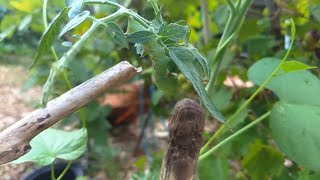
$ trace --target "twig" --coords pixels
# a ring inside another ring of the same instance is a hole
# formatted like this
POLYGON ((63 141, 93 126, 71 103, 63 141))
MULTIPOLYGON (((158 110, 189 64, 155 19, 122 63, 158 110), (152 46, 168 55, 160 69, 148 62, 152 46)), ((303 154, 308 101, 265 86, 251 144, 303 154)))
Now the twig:
POLYGON ((129 63, 124 61, 105 71, 97 76, 92 78, 78 86, 72 89, 55 99, 49 102, 46 107, 37 109, 29 114, 0 133, 0 165, 16 159, 28 152, 31 148, 29 144, 30 140, 41 132, 54 124, 63 118, 74 112, 82 107, 102 93, 108 88, 122 81, 128 80, 142 70, 134 67, 129 63))

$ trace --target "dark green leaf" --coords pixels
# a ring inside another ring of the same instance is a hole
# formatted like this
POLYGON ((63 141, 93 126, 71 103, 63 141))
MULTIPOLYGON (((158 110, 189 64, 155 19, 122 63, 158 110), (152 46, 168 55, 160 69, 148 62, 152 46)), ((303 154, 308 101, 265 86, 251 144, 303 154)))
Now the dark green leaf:
POLYGON ((320 174, 319 172, 315 173, 311 173, 309 170, 305 169, 301 170, 299 173, 298 180, 319 180, 320 178, 320 174))
POLYGON ((184 25, 180 25, 175 23, 171 23, 167 25, 168 24, 163 23, 160 27, 159 32, 160 38, 164 40, 168 40, 167 39, 175 41, 183 40, 188 30, 188 26, 184 25))
POLYGON ((150 40, 155 38, 156 36, 153 32, 149 31, 144 31, 144 30, 142 31, 138 31, 131 34, 127 36, 127 40, 132 43, 144 43, 150 40))
POLYGON ((177 65, 183 74, 190 80, 192 84, 202 101, 209 111, 217 120, 221 122, 225 122, 225 119, 219 110, 218 110, 209 97, 202 83, 202 79, 200 78, 204 75, 204 71, 202 67, 196 59, 192 52, 183 47, 184 48, 178 47, 172 47, 170 48, 169 49, 169 54, 172 59, 177 65))
POLYGON ((32 148, 28 153, 16 160, 11 163, 18 163, 29 162, 29 161, 38 163, 40 165, 47 165, 53 162, 57 158, 68 160, 73 160, 77 158, 82 155, 86 148, 87 140, 87 130, 84 128, 75 131, 69 132, 49 128, 38 135, 31 140, 30 144, 32 148))
POLYGON ((59 38, 67 32, 81 24, 90 14, 90 12, 88 11, 83 11, 83 12, 79 14, 69 21, 61 31, 59 35, 59 38))
POLYGON ((126 38, 123 31, 117 24, 113 22, 109 22, 107 25, 107 32, 113 42, 121 46, 121 47, 125 47, 127 48, 129 47, 128 45, 128 41, 127 43, 126 38))
POLYGON ((44 33, 41 38, 37 49, 34 61, 31 67, 33 67, 35 64, 43 54, 46 54, 53 44, 57 37, 59 32, 59 28, 62 23, 66 20, 67 9, 65 7, 52 21, 48 28, 44 33))
POLYGON ((281 167, 283 166, 284 158, 282 154, 271 146, 264 145, 259 141, 257 141, 251 145, 248 153, 244 158, 241 163, 247 169, 250 176, 252 180, 259 180, 268 179, 268 177, 270 177, 275 174, 279 174, 281 171, 281 167))
POLYGON ((226 157, 214 156, 212 155, 200 161, 198 169, 199 175, 199 179, 202 180, 215 180, 213 179, 222 180, 228 180, 231 178, 229 173, 228 160, 226 157))

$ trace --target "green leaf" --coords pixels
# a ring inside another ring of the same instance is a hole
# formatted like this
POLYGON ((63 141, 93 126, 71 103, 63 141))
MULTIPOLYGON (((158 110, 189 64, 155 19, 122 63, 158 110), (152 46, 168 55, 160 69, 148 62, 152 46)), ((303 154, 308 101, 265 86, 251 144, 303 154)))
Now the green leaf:
POLYGON ((16 160, 12 162, 16 164, 25 162, 29 162, 29 161, 38 163, 40 165, 46 165, 50 164, 57 158, 68 160, 73 160, 77 158, 82 155, 86 148, 87 140, 87 130, 84 128, 75 131, 69 132, 49 128, 38 135, 31 140, 30 144, 32 148, 28 153, 16 160))
MULTIPOLYGON (((319 94, 320 90, 320 82, 318 78, 313 75, 308 71, 302 70, 300 71, 292 72, 283 74, 276 76, 268 83, 266 87, 270 89, 276 93, 280 99, 289 103, 297 104, 307 104, 311 105, 320 106, 320 98, 319 94)), ((277 58, 264 58, 255 63, 253 66, 251 66, 248 72, 248 78, 256 84, 261 85, 270 73, 277 67, 281 60, 277 58)))
MULTIPOLYGON (((320 80, 315 76, 306 70, 301 70, 288 73, 280 74, 274 77, 266 86, 277 94, 280 100, 272 109, 270 123, 271 130, 275 140, 280 149, 292 160, 312 170, 320 170, 320 142, 319 144, 320 135, 318 132, 318 128, 320 125, 320 98, 319 94, 320 90, 320 80)), ((280 60, 276 58, 264 58, 257 62, 250 68, 248 73, 249 79, 255 83, 260 85, 275 68, 280 62, 280 60)))
MULTIPOLYGON (((305 64, 298 61, 285 61, 280 67, 280 69, 286 73, 291 72, 302 70, 312 69, 314 68, 318 68, 315 66, 309 66, 305 64)), ((281 73, 280 71, 279 75, 281 73)))
POLYGON ((216 156, 211 155, 211 156, 200 161, 198 168, 199 179, 204 180, 215 180, 213 179, 222 180, 228 180, 231 178, 229 173, 228 160, 226 157, 216 156))
POLYGON ((190 49, 192 53, 198 61, 200 64, 203 70, 204 76, 204 78, 206 78, 210 77, 210 71, 208 63, 206 59, 206 58, 203 57, 198 50, 199 49, 196 49, 193 45, 189 44, 187 45, 188 49, 190 49))
POLYGON ((83 11, 83 12, 79 14, 69 21, 61 31, 59 35, 59 38, 67 32, 72 29, 73 29, 82 23, 90 14, 90 12, 88 11, 83 11))
POLYGON ((188 30, 188 26, 184 25, 180 25, 175 23, 171 23, 167 25, 168 24, 164 23, 160 26, 159 32, 160 38, 164 40, 170 39, 168 40, 176 41, 183 40, 188 30))
POLYGON ((121 46, 121 47, 125 47, 127 48, 129 47, 128 45, 128 41, 127 43, 125 35, 123 31, 117 24, 113 22, 109 22, 107 25, 107 32, 113 42, 121 46))
POLYGON ((283 165, 284 158, 282 154, 278 151, 272 147, 267 145, 262 144, 260 141, 255 141, 250 147, 248 154, 245 156, 241 163, 242 163, 243 167, 247 169, 250 176, 250 179, 255 180, 262 180, 267 179, 272 176, 272 175, 281 173, 281 168, 283 165))
POLYGON ((33 63, 31 67, 33 67, 42 55, 46 54, 53 44, 56 39, 57 38, 60 25, 64 22, 66 18, 67 10, 65 7, 52 21, 48 27, 48 28, 44 33, 41 38, 38 46, 36 52, 35 58, 33 63))
POLYGON ((131 34, 127 36, 127 40, 132 43, 144 43, 151 40, 152 38, 153 40, 156 36, 153 32, 149 31, 148 31, 142 30, 144 31, 138 31, 131 34))
POLYGON ((280 149, 292 160, 302 165, 306 168, 316 171, 320 171, 320 135, 319 131, 320 123, 320 107, 303 104, 292 104, 281 101, 272 107, 270 122, 270 127, 272 131, 273 136, 277 143, 280 149))
POLYGON ((315 173, 310 173, 310 171, 306 169, 303 170, 299 172, 298 180, 319 180, 320 178, 320 174, 319 172, 315 173))
POLYGON ((187 49, 183 47, 173 47, 169 48, 169 55, 179 68, 184 75, 190 80, 197 93, 208 110, 217 120, 221 122, 225 122, 225 119, 219 110, 218 110, 209 97, 202 83, 201 84, 202 80, 201 78, 204 74, 204 70, 200 64, 197 60, 192 52, 187 49))

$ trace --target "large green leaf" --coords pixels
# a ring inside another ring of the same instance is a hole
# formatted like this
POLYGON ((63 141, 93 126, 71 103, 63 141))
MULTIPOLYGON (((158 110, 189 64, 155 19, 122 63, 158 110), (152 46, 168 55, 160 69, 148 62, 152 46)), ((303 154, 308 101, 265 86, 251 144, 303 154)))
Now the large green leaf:
MULTIPOLYGON (((320 134, 318 130, 320 126, 320 98, 319 94, 320 90, 320 83, 319 79, 306 70, 295 71, 298 69, 296 67, 294 72, 286 73, 281 73, 274 77, 266 86, 277 94, 280 100, 272 109, 270 121, 270 126, 275 140, 279 147, 289 158, 311 170, 320 170, 320 134)), ((251 80, 256 84, 260 85, 275 68, 280 62, 280 60, 276 58, 263 58, 263 59, 254 64, 249 70, 248 75, 250 80, 251 80)), ((303 69, 303 65, 299 67, 303 69)))
MULTIPOLYGON (((285 101, 289 103, 307 104, 311 105, 320 106, 320 98, 319 94, 320 90, 320 82, 318 78, 313 75, 309 71, 301 70, 302 71, 297 71, 289 73, 281 74, 275 77, 268 83, 266 87, 270 89, 276 93, 280 99, 280 100, 285 101)), ((280 59, 270 57, 272 58, 264 58, 260 60, 250 67, 248 74, 249 79, 256 84, 261 85, 262 83, 267 77, 280 63, 280 59)))
POLYGON ((75 131, 69 132, 53 129, 48 129, 44 131, 31 140, 30 144, 32 148, 28 153, 16 160, 11 163, 21 163, 30 161, 38 163, 40 165, 47 165, 53 162, 57 158, 68 160, 73 160, 77 158, 82 155, 86 148, 87 140, 87 130, 84 128, 75 131))
POLYGON ((272 109, 271 117, 270 122, 270 126, 273 135, 279 147, 289 158, 311 170, 320 171, 320 135, 319 131, 320 123, 320 106, 312 106, 304 104, 292 104, 279 101, 272 109))
POLYGON ((194 88, 204 104, 207 108, 210 113, 219 121, 221 122, 225 122, 225 118, 224 117, 219 110, 218 110, 209 97, 202 83, 202 78, 206 75, 205 71, 192 52, 192 51, 184 47, 170 47, 169 50, 169 55, 179 68, 184 75, 190 80, 194 88))
POLYGON ((48 28, 44 33, 41 38, 37 49, 34 61, 31 67, 35 65, 35 64, 42 55, 46 54, 53 44, 57 37, 59 33, 59 28, 62 23, 66 20, 67 16, 67 10, 65 7, 52 21, 48 27, 48 28))
POLYGON ((59 38, 66 33, 66 32, 71 30, 81 24, 90 14, 90 12, 88 11, 83 11, 83 12, 77 15, 67 23, 63 29, 61 31, 59 35, 59 38))

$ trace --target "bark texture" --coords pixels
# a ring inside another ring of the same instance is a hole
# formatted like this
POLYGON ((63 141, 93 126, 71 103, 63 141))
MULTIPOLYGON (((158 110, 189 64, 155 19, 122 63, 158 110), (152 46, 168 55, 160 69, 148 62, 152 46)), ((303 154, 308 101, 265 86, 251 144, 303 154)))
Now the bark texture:
POLYGON ((173 115, 170 120, 169 125, 170 130, 169 133, 169 146, 166 153, 162 163, 161 173, 160 180, 192 180, 196 178, 196 174, 198 157, 200 148, 202 144, 202 134, 204 127, 204 112, 200 105, 196 101, 189 99, 183 99, 176 104, 175 109, 173 115))

